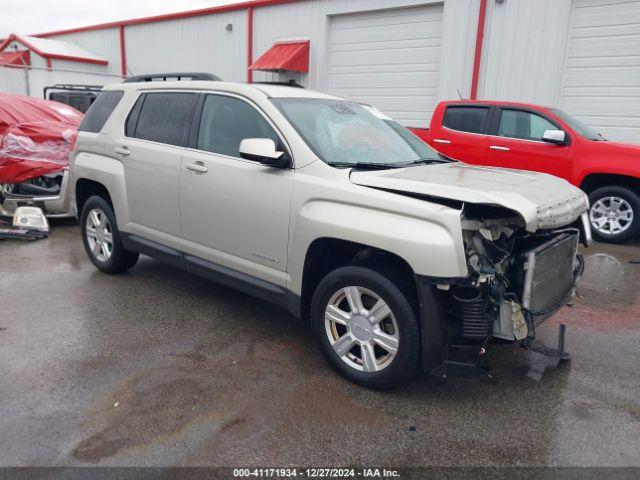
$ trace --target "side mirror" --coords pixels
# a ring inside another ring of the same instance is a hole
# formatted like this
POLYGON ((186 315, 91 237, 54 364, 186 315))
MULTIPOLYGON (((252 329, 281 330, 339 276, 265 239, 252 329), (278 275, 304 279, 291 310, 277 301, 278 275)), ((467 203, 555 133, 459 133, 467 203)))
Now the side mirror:
POLYGON ((546 130, 542 137, 542 141, 558 145, 566 145, 566 133, 562 130, 546 130))
POLYGON ((241 157, 250 160, 259 162, 263 164, 278 167, 288 167, 290 162, 287 154, 281 151, 277 151, 275 142, 271 139, 267 138, 246 138, 241 141, 239 151, 241 157))

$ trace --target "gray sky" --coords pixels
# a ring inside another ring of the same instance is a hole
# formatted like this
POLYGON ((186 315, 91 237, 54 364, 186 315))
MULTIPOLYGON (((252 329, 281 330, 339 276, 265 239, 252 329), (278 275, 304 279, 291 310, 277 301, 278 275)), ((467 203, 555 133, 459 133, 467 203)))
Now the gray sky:
POLYGON ((196 9, 225 4, 238 3, 239 0, 63 0, 0 0, 0 9, 3 13, 0 17, 0 38, 5 38, 9 33, 31 34, 121 20, 196 9))

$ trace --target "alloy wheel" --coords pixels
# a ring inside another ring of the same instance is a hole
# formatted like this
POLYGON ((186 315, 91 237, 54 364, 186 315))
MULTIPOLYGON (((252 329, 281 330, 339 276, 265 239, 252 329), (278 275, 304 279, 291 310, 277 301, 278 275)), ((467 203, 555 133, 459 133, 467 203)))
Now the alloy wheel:
POLYGON ((632 225, 634 217, 634 213, 630 204, 623 198, 612 196, 608 196, 599 199, 591 206, 589 214, 590 220, 593 228, 603 235, 615 235, 623 233, 632 225))
POLYGON ((334 293, 327 304, 325 311, 325 329, 332 348, 341 360, 352 368, 365 372, 378 372, 388 367, 392 362, 398 351, 400 339, 397 322, 390 308, 382 298, 371 290, 357 286, 347 286, 334 293))
POLYGON ((87 216, 86 221, 86 236, 91 253, 99 262, 105 262, 109 260, 113 252, 113 231, 110 223, 104 211, 96 208, 91 210, 87 216))

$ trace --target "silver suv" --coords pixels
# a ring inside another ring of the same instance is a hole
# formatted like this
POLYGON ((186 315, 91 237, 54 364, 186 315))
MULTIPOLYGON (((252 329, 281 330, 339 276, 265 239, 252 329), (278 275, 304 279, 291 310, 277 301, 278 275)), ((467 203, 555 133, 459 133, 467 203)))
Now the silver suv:
POLYGON ((321 349, 331 365, 350 380, 375 389, 393 387, 424 371, 444 376, 462 371, 466 374, 484 371, 485 344, 493 337, 512 342, 532 339, 537 325, 567 302, 583 269, 577 243, 589 240, 586 195, 562 179, 538 173, 470 166, 441 156, 399 124, 369 105, 293 87, 194 80, 126 83, 106 87, 84 118, 72 156, 72 185, 86 251, 97 268, 112 275, 133 268, 141 252, 277 304, 311 323, 321 349))

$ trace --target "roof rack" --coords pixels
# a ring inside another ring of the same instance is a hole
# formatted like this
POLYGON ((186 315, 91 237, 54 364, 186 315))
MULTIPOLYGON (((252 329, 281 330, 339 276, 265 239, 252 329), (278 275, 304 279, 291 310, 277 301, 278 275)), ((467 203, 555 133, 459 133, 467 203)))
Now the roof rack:
POLYGON ((123 83, 145 82, 175 80, 186 80, 195 81, 199 80, 206 81, 222 81, 219 77, 210 73, 196 72, 176 72, 172 73, 162 73, 139 75, 132 76, 125 79, 123 83))
POLYGON ((98 93, 102 91, 103 86, 99 85, 90 85, 68 84, 54 84, 56 85, 48 86, 44 87, 43 91, 43 95, 46 100, 48 90, 56 90, 75 91, 90 92, 94 92, 98 93))
POLYGON ((306 88, 302 85, 298 83, 293 79, 292 79, 288 81, 265 81, 253 82, 254 84, 271 85, 289 86, 292 87, 305 89, 303 88, 306 88))

